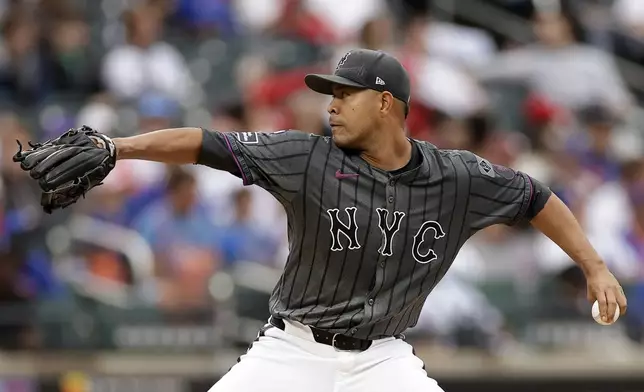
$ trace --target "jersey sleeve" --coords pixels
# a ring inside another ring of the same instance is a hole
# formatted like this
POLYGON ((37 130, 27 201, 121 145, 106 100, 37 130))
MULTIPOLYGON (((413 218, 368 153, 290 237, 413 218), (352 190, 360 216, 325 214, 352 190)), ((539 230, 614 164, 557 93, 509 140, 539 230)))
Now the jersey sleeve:
POLYGON ((524 173, 503 166, 490 163, 489 161, 471 153, 466 153, 465 159, 470 177, 470 190, 467 214, 471 229, 475 231, 497 224, 514 225, 525 218, 531 205, 534 193, 533 185, 529 176, 524 173))
POLYGON ((242 178, 244 185, 255 184, 271 191, 292 195, 298 192, 302 185, 316 138, 312 135, 300 131, 290 130, 289 131, 267 132, 229 132, 220 134, 227 149, 233 159, 236 170, 229 170, 242 178))

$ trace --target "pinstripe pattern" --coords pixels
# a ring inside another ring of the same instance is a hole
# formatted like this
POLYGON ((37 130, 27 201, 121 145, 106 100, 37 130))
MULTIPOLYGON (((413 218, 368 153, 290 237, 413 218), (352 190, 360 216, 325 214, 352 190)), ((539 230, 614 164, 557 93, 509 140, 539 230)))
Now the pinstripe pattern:
POLYGON ((532 192, 528 176, 506 169, 500 171, 493 165, 470 152, 440 150, 428 143, 413 141, 422 153, 422 165, 399 175, 392 175, 369 165, 357 155, 351 155, 338 148, 331 139, 297 132, 285 132, 275 134, 245 134, 243 138, 226 133, 225 138, 246 183, 254 183, 270 191, 284 206, 288 215, 290 253, 283 273, 271 297, 270 310, 273 316, 291 319, 331 331, 361 338, 374 339, 398 335, 416 323, 426 298, 450 267, 461 246, 476 231, 493 224, 514 224, 526 213, 532 192))

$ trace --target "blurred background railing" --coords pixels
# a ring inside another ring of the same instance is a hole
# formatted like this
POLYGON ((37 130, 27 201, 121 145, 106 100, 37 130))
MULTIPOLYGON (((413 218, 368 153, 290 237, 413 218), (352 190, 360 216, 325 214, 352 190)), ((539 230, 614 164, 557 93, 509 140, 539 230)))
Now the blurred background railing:
POLYGON ((268 317, 267 303, 288 251, 285 216, 277 201, 256 186, 244 188, 234 176, 198 166, 176 168, 147 162, 121 161, 105 183, 76 206, 51 216, 41 213, 36 186, 11 161, 16 141, 51 138, 74 126, 86 124, 116 137, 176 126, 201 126, 222 131, 294 129, 328 135, 324 98, 306 91, 302 76, 311 71, 329 71, 350 47, 388 50, 402 60, 413 78, 412 110, 408 119, 408 134, 443 147, 469 149, 492 161, 526 171, 551 187, 572 209, 589 234, 589 238, 628 290, 629 314, 612 327, 602 327, 592 322, 582 274, 566 255, 528 227, 492 227, 474 236, 463 248, 453 267, 429 298, 418 325, 408 333, 431 374, 450 392, 479 390, 644 391, 644 168, 642 136, 644 115, 644 0, 199 0, 0 0, 0 387, 24 391, 146 390, 201 391, 230 367, 268 317))

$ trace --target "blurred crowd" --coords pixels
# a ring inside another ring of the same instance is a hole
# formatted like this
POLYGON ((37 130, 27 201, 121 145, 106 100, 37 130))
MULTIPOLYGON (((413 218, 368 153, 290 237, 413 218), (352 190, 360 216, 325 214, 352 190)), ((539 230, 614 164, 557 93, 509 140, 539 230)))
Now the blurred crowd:
MULTIPOLYGON (((34 302, 67 300, 72 290, 92 291, 98 299, 117 301, 111 293, 136 284, 141 304, 157 308, 165 320, 192 320, 185 310, 213 308, 212 277, 244 261, 279 270, 288 250, 285 215, 279 203, 257 186, 245 187, 232 175, 197 166, 173 167, 142 161, 121 161, 105 183, 76 205, 52 216, 41 213, 39 189, 10 159, 17 149, 16 141, 52 139, 69 128, 85 124, 117 137, 177 126, 200 126, 221 131, 294 129, 328 135, 325 110, 326 98, 306 91, 302 76, 312 71, 330 71, 349 48, 362 47, 385 50, 399 57, 412 77, 412 103, 407 125, 410 136, 450 149, 468 149, 496 163, 523 170, 550 186, 573 210, 606 261, 628 288, 630 317, 626 321, 628 337, 641 342, 644 329, 644 151, 641 138, 644 91, 617 66, 616 57, 631 62, 633 75, 644 75, 644 2, 640 0, 593 0, 549 1, 515 0, 473 1, 501 12, 527 30, 517 30, 516 37, 482 21, 465 19, 426 0, 0 0, 1 35, 0 46, 0 304, 0 346, 7 348, 41 347, 34 325, 34 302)), ((479 233, 466 244, 449 274, 431 295, 416 331, 450 344, 488 347, 507 331, 509 310, 522 304, 537 309, 539 317, 562 318, 588 313, 583 276, 565 254, 527 227, 494 227, 479 233), (510 282, 500 301, 480 287, 491 283, 510 282), (550 290, 552 302, 536 301, 542 290, 550 290)))

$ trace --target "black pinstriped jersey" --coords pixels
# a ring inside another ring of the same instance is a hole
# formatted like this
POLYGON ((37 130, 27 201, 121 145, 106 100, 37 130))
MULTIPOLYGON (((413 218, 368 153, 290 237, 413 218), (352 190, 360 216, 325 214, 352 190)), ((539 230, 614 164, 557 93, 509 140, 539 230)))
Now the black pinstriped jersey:
POLYGON ((514 224, 524 216, 530 204, 533 193, 532 181, 526 174, 493 164, 467 151, 441 150, 429 143, 410 139, 421 153, 421 165, 396 175, 371 166, 358 155, 348 153, 336 146, 331 138, 307 134, 298 131, 221 133, 204 131, 204 145, 200 162, 241 176, 245 184, 256 184, 264 188, 282 203, 287 214, 290 251, 284 271, 271 296, 270 311, 272 315, 293 320, 333 332, 366 339, 376 339, 396 335, 415 325, 427 296, 446 273, 464 242, 477 231, 494 224, 514 224), (234 158, 227 165, 207 163, 226 153, 234 158))

